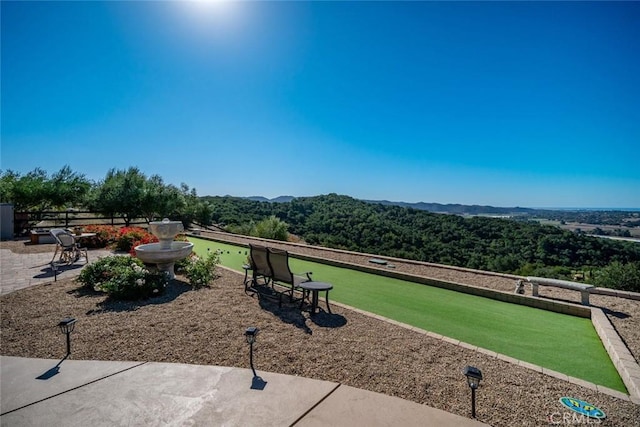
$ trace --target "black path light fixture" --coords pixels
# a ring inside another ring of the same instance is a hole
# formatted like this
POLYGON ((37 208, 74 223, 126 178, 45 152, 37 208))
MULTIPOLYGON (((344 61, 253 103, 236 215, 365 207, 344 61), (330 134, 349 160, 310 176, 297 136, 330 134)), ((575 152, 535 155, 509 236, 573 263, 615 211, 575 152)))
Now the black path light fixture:
POLYGON ((70 335, 73 331, 75 327, 76 319, 74 318, 68 317, 61 320, 58 325, 60 329, 61 333, 66 334, 67 352, 65 358, 71 354, 71 344, 70 335))
POLYGON ((482 373, 478 368, 471 366, 466 366, 463 371, 463 374, 466 376, 468 384, 471 389, 472 397, 472 417, 474 418, 476 417, 475 402, 475 392, 478 387, 480 382, 483 378, 482 373))
POLYGON ((250 346, 250 365, 253 372, 254 377, 258 377, 257 376, 253 363, 253 345, 256 340, 257 335, 259 331, 260 330, 256 327, 248 327, 245 332, 245 337, 247 342, 250 346))

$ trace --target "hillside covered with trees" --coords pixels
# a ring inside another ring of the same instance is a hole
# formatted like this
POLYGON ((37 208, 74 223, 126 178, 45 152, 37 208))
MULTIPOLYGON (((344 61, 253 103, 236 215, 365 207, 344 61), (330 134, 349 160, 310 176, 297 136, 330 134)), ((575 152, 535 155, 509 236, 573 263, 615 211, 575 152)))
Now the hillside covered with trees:
POLYGON ((506 219, 438 214, 406 207, 371 203, 336 194, 297 198, 285 203, 271 203, 231 197, 204 197, 213 210, 213 222, 222 224, 232 230, 241 232, 248 223, 261 221, 273 215, 288 225, 288 231, 299 236, 309 244, 423 261, 498 272, 555 277, 569 277, 572 270, 594 270, 614 264, 640 263, 640 244, 606 240, 578 234, 533 222, 523 222, 506 219))

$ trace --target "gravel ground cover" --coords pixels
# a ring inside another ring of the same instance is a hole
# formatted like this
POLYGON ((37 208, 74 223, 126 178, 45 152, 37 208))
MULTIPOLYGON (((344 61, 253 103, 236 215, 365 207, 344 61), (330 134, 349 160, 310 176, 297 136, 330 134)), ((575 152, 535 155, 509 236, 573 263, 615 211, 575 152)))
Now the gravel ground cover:
MULTIPOLYGON (((14 292, 0 298, 2 340, 0 352, 4 355, 31 357, 58 358, 63 356, 65 344, 55 325, 62 317, 71 316, 78 318, 78 326, 74 332, 72 359, 170 362, 249 367, 247 346, 243 336, 244 328, 257 325, 261 331, 255 346, 255 364, 259 373, 276 372, 332 381, 403 398, 469 417, 470 392, 461 371, 468 364, 480 367, 485 377, 478 392, 477 419, 495 426, 546 425, 561 421, 567 410, 557 402, 560 397, 569 396, 588 401, 606 412, 607 418, 604 424, 614 426, 640 426, 640 407, 628 401, 597 392, 464 348, 337 306, 332 307, 334 314, 321 313, 312 318, 296 305, 286 304, 281 308, 272 299, 243 293, 242 274, 219 268, 219 276, 208 289, 192 290, 179 275, 162 297, 141 302, 115 302, 98 293, 84 291, 74 280, 62 280, 14 292)), ((608 307, 630 336, 638 333, 638 307, 633 311, 628 308, 634 303, 624 300, 608 307)), ((18 251, 43 250, 43 245, 30 247, 21 242, 2 242, 0 248, 19 247, 18 251)), ((443 269, 449 277, 454 278, 455 270, 443 269)), ((464 283, 466 272, 455 280, 464 283)), ((475 285, 485 280, 479 273, 475 285)), ((593 296, 594 300, 618 298, 593 296)), ((509 280, 508 291, 512 290, 513 281, 509 280)), ((486 281, 501 281, 487 276, 486 281)), ((416 267, 411 263, 407 263, 407 269, 416 267)))

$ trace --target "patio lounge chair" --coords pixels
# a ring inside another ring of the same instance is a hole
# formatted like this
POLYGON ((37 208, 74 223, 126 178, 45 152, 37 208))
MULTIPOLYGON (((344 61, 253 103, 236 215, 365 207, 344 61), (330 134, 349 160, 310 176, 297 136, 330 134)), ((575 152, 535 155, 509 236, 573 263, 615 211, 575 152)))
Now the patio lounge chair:
POLYGON ((284 293, 288 294, 291 302, 294 301, 294 290, 300 290, 299 285, 304 282, 312 281, 311 276, 312 272, 305 272, 304 275, 297 275, 292 272, 288 264, 289 256, 288 251, 274 248, 267 248, 268 256, 268 261, 271 268, 272 274, 271 278, 274 285, 278 285, 287 288, 285 291, 280 293, 280 306, 282 301, 281 295, 284 293))
POLYGON ((259 245, 249 244, 250 252, 249 259, 250 265, 245 266, 245 272, 251 270, 253 275, 249 279, 245 273, 245 291, 249 290, 250 287, 258 284, 258 280, 262 279, 264 285, 268 285, 270 283, 272 274, 271 268, 268 261, 268 257, 267 248, 259 245))
POLYGON ((50 263, 52 266, 66 264, 68 265, 72 264, 78 260, 83 256, 85 257, 86 263, 88 263, 88 257, 87 248, 80 247, 72 233, 63 229, 53 229, 49 231, 56 241, 57 243, 53 257, 50 263), (58 260, 55 259, 59 252, 60 252, 58 260))

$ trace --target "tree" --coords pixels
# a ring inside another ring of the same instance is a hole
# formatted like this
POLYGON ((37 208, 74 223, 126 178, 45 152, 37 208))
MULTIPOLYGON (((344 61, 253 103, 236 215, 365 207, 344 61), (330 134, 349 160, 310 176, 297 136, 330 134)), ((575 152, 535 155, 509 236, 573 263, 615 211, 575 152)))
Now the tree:
POLYGON ((23 176, 18 173, 9 170, 2 175, 2 197, 3 201, 13 203, 16 212, 34 210, 41 211, 45 210, 51 206, 49 198, 49 190, 47 187, 47 173, 40 168, 37 168, 23 176))
POLYGON ((46 197, 54 208, 59 208, 75 206, 80 206, 86 203, 88 194, 92 186, 91 182, 83 175, 73 172, 69 166, 65 165, 48 180, 45 186, 46 190, 46 197))
POLYGON ((268 218, 261 221, 256 224, 254 233, 252 234, 258 237, 269 239, 277 240, 286 241, 288 237, 287 224, 276 217, 272 215, 268 218))
POLYGON ((136 167, 130 167, 127 171, 113 169, 109 170, 104 181, 97 187, 92 203, 92 208, 109 216, 120 216, 124 221, 126 226, 129 226, 132 220, 143 215, 144 189, 146 178, 136 167))
POLYGON ((210 202, 203 201, 199 201, 196 207, 195 215, 194 219, 200 224, 204 226, 208 226, 212 224, 212 220, 214 209, 210 202))
POLYGON ((612 288, 636 292, 640 292, 640 262, 636 262, 624 264, 619 262, 614 262, 603 268, 596 273, 595 282, 596 286, 612 288))
POLYGON ((184 197, 178 188, 172 185, 165 185, 162 178, 158 175, 153 175, 144 182, 142 190, 141 208, 142 214, 148 222, 166 217, 174 216, 184 208, 186 204, 184 197))

